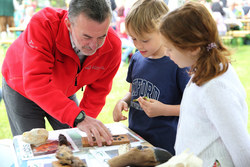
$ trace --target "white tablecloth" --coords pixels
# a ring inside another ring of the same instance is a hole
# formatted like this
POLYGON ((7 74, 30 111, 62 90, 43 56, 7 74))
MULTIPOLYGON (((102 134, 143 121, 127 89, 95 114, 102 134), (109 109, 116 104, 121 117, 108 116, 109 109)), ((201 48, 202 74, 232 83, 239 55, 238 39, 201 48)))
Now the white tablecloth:
POLYGON ((0 161, 1 167, 9 167, 14 166, 12 167, 16 166, 14 164, 14 155, 13 155, 11 146, 12 144, 12 140, 10 139, 3 139, 1 140, 0 141, 0 161))

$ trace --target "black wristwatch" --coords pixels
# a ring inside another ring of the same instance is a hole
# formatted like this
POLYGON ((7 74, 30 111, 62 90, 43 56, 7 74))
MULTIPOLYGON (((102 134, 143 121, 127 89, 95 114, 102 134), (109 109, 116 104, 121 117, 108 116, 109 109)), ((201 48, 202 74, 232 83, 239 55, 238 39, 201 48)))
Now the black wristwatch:
POLYGON ((82 122, 85 118, 86 116, 85 112, 83 111, 81 111, 76 118, 74 122, 74 127, 76 127, 78 123, 82 122))

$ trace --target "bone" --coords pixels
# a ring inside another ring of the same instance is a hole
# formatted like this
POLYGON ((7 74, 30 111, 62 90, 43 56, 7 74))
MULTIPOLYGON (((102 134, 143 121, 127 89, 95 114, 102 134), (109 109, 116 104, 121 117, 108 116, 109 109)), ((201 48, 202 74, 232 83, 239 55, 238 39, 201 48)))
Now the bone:
POLYGON ((165 162, 169 160, 172 156, 169 152, 163 149, 156 147, 147 147, 139 146, 129 150, 128 152, 121 155, 115 157, 109 160, 108 163, 110 166, 111 167, 117 167, 136 166, 155 166, 165 162))

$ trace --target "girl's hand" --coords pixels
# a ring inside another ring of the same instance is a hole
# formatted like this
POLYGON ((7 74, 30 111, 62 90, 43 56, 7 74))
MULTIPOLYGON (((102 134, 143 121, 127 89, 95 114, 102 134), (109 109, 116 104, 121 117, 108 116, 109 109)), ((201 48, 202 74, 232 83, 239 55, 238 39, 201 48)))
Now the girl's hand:
POLYGON ((122 115, 122 111, 124 110, 124 111, 128 112, 128 105, 125 101, 121 100, 119 101, 118 101, 113 111, 113 120, 116 122, 123 121, 121 120, 126 120, 127 118, 126 116, 122 115))
POLYGON ((166 105, 154 99, 145 98, 141 97, 139 97, 138 100, 139 103, 142 108, 146 114, 150 117, 162 116, 164 111, 164 105, 166 105))

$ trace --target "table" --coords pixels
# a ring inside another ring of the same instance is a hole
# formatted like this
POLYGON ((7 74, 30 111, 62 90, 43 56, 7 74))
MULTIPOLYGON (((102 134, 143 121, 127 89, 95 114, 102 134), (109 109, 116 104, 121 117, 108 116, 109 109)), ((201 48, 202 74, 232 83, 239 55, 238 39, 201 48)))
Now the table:
MULTIPOLYGON (((87 163, 88 167, 95 167, 97 166, 108 167, 107 160, 117 155, 118 155, 118 151, 119 145, 115 146, 91 147, 82 147, 81 137, 87 134, 76 128, 70 128, 72 129, 67 129, 52 131, 49 132, 49 139, 52 139, 53 134, 58 139, 59 134, 65 134, 74 148, 78 148, 78 151, 74 152, 74 156, 78 157, 87 163)), ((31 158, 30 157, 26 160, 22 159, 22 157, 27 157, 28 154, 24 156, 20 153, 23 152, 21 148, 25 148, 25 150, 28 150, 27 144, 26 142, 25 147, 22 147, 22 144, 18 142, 21 140, 21 136, 15 136, 12 141, 11 139, 1 140, 0 145, 1 165, 6 163, 6 166, 18 166, 22 167, 31 166, 41 166, 52 167, 52 162, 57 160, 53 154, 43 156, 39 156, 31 158)), ((130 143, 133 148, 140 145, 147 145, 152 146, 135 133, 129 129, 122 123, 112 123, 110 124, 105 124, 111 131, 112 134, 121 134, 128 133, 130 137, 130 143)))
POLYGON ((23 32, 25 29, 25 27, 9 27, 9 31, 12 32, 23 32))
POLYGON ((7 167, 8 165, 8 167, 12 166, 14 167, 14 161, 11 148, 12 140, 10 139, 2 139, 4 140, 0 140, 0 152, 1 162, 1 166, 7 167))
POLYGON ((243 31, 244 30, 249 30, 250 32, 250 19, 249 18, 247 19, 239 19, 239 20, 242 24, 243 31))
POLYGON ((0 40, 0 45, 10 45, 15 41, 12 39, 5 39, 3 40, 4 39, 0 40))
POLYGON ((236 26, 242 27, 242 24, 239 19, 234 19, 228 18, 224 20, 224 22, 227 26, 229 29, 236 26))
POLYGON ((245 37, 246 35, 250 34, 250 30, 230 30, 232 31, 228 31, 227 34, 230 36, 237 38, 241 37, 245 37))

